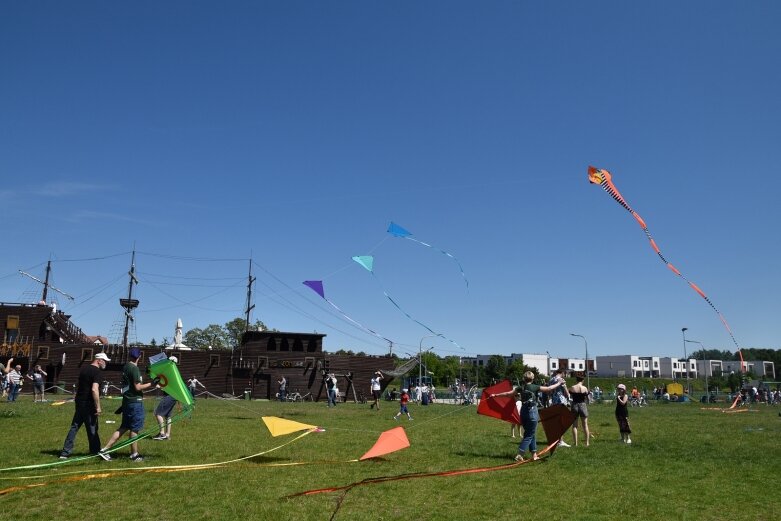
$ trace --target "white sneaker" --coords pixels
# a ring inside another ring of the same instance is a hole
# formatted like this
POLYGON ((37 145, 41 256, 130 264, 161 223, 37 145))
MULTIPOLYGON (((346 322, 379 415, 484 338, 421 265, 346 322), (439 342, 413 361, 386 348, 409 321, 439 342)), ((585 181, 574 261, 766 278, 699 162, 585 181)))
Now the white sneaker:
POLYGON ((627 438, 626 441, 627 444, 631 444, 632 443, 631 439, 627 438))
POLYGON ((568 448, 572 446, 568 444, 564 441, 564 440, 560 440, 558 444, 561 447, 563 447, 568 448))

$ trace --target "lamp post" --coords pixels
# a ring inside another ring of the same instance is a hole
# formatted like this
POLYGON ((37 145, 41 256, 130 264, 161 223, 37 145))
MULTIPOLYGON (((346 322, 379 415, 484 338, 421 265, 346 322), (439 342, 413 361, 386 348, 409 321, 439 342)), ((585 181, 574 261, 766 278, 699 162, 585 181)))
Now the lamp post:
POLYGON ((418 386, 420 386, 422 382, 422 374, 423 376, 422 369, 423 365, 422 364, 422 342, 427 338, 431 338, 439 336, 440 335, 428 335, 423 337, 422 337, 419 344, 419 375, 418 386))
POLYGON ((583 339, 585 346, 585 365, 586 371, 587 387, 590 391, 590 377, 589 379, 590 374, 588 364, 588 346, 586 338, 582 335, 571 333, 569 334, 574 337, 579 337, 583 339))
POLYGON ((708 371, 706 366, 705 351, 704 345, 700 342, 695 340, 685 340, 685 342, 690 343, 695 343, 700 345, 702 351, 703 363, 703 369, 705 376, 705 390, 706 402, 704 403, 709 403, 708 377, 708 371))
POLYGON ((687 343, 685 332, 689 329, 683 326, 682 331, 683 342, 684 358, 684 367, 686 371, 685 377, 686 379, 686 387, 688 392, 689 384, 688 358, 686 345, 687 343))

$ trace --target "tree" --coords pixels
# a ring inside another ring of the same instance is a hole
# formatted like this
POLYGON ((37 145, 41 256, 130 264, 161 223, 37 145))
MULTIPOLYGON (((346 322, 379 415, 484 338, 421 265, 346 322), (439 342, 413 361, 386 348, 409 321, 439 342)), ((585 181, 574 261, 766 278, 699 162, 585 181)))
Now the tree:
POLYGON ((504 357, 498 355, 494 355, 489 358, 484 371, 483 382, 493 383, 498 381, 504 379, 507 369, 507 365, 504 357))
MULTIPOLYGON (((243 318, 239 317, 228 322, 222 326, 215 324, 210 324, 205 329, 194 328, 186 332, 183 339, 184 344, 195 349, 206 349, 210 348, 219 350, 234 349, 240 346, 242 337, 245 331, 245 326, 246 322, 243 318)), ((258 319, 252 325, 249 329, 258 331, 267 329, 264 323, 258 319)), ((168 345, 167 338, 163 344, 168 345)))
POLYGON ((185 345, 194 349, 206 349, 210 348, 217 349, 225 349, 227 344, 226 341, 226 334, 222 327, 215 324, 211 324, 204 329, 194 328, 188 331, 184 336, 183 341, 185 345))
POLYGON ((530 370, 530 368, 526 366, 521 358, 516 358, 507 367, 505 375, 507 379, 514 383, 523 381, 523 376, 526 371, 530 370))
MULTIPOLYGON (((225 333, 224 339, 226 343, 226 348, 234 349, 240 346, 242 336, 247 329, 246 326, 246 319, 239 317, 228 322, 223 326, 225 333)), ((267 329, 264 323, 257 318, 255 322, 248 330, 259 331, 265 330, 267 329)))

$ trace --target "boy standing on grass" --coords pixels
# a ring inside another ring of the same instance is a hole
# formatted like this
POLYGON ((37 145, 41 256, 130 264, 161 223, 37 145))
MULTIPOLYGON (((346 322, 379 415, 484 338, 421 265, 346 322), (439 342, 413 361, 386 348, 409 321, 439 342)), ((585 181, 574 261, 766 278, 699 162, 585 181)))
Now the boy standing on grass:
POLYGON ((402 389, 402 392, 400 396, 400 411, 393 417, 397 422, 401 414, 406 414, 409 421, 413 420, 408 410, 407 405, 410 399, 407 389, 402 389))
MULTIPOLYGON (((99 454, 104 460, 108 461, 112 459, 111 455, 107 452, 125 432, 129 432, 131 439, 136 437, 144 427, 145 413, 143 405, 143 391, 152 388, 160 388, 156 381, 143 383, 141 374, 137 364, 143 352, 138 348, 133 347, 129 354, 130 359, 123 368, 122 375, 122 393, 123 399, 122 408, 122 422, 119 428, 112 436, 99 454)), ((143 457, 139 454, 137 441, 132 441, 130 460, 136 462, 143 462, 143 457)))
POLYGON ((626 386, 623 384, 619 384, 617 388, 617 400, 615 414, 618 424, 621 436, 621 442, 628 444, 632 443, 630 436, 631 430, 628 418, 628 410, 627 406, 628 400, 628 396, 626 393, 626 386))

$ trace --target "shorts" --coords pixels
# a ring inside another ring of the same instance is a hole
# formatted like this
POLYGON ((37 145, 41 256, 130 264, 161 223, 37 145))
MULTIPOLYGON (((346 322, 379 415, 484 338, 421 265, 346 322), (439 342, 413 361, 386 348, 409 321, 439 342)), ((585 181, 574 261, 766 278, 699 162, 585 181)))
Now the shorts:
POLYGON ((406 404, 402 404, 400 407, 400 414, 409 414, 408 411, 407 405, 406 404))
POLYGON ((157 405, 154 411, 155 416, 160 416, 166 418, 170 417, 172 413, 177 400, 166 394, 157 405))
POLYGON ((136 402, 128 402, 122 405, 122 421, 120 429, 126 429, 136 433, 141 432, 143 429, 145 417, 145 411, 142 401, 136 402))
POLYGON ((380 390, 372 390, 372 395, 374 400, 379 400, 380 396, 380 390))
POLYGON ((37 384, 39 383, 35 383, 34 386, 34 390, 39 393, 43 394, 45 389, 45 384, 43 383, 37 384))
POLYGON ((586 402, 580 403, 575 403, 571 405, 571 410, 574 414, 576 418, 580 417, 581 418, 588 418, 588 408, 586 402))

